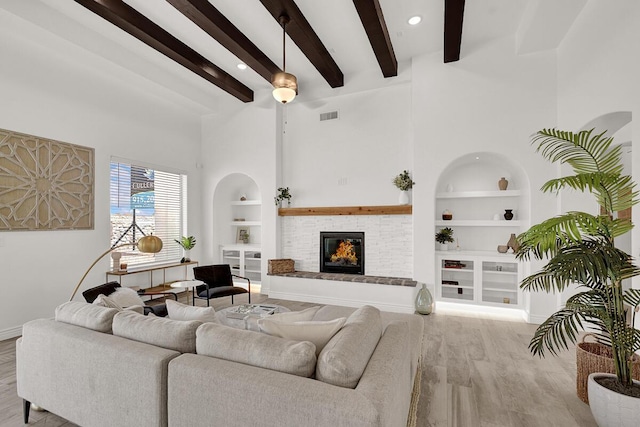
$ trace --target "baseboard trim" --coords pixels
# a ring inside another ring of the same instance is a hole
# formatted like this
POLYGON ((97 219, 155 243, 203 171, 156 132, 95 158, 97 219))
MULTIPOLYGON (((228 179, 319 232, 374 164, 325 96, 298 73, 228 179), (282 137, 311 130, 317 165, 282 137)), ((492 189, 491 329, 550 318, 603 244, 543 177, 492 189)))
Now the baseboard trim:
POLYGON ((535 324, 539 325, 545 322, 548 318, 548 316, 538 315, 531 315, 529 312, 528 316, 528 320, 527 318, 528 323, 535 324))
POLYGON ((268 294, 269 298, 315 303, 329 305, 345 306, 358 308, 364 305, 371 305, 383 311, 406 313, 414 313, 415 309, 414 305, 408 305, 381 303, 377 301, 373 301, 360 299, 356 300, 351 299, 347 300, 338 298, 284 292, 273 292, 273 291, 268 294))
POLYGON ((16 327, 7 329, 0 331, 0 341, 6 340, 21 336, 22 334, 22 326, 18 326, 16 327))

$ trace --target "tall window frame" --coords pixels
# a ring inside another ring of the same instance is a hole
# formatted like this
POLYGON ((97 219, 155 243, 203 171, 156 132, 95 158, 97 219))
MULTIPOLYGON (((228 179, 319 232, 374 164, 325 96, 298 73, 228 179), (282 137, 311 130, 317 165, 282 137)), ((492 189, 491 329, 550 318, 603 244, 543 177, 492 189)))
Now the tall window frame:
POLYGON ((183 257, 182 249, 174 240, 187 234, 187 173, 176 169, 122 158, 110 157, 110 243, 111 247, 124 243, 133 243, 145 235, 153 234, 163 240, 163 249, 159 253, 153 254, 140 253, 134 246, 119 248, 117 251, 122 253, 121 263, 127 263, 128 267, 161 265, 177 262, 183 257))

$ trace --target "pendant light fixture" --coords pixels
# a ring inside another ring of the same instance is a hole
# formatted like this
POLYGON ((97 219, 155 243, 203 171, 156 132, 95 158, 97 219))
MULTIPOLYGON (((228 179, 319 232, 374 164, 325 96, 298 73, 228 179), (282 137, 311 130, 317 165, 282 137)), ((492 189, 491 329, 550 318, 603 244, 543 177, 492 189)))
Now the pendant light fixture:
POLYGON ((298 89, 297 82, 297 78, 292 74, 286 72, 286 51, 285 47, 286 35, 286 25, 289 21, 289 17, 286 15, 281 15, 279 18, 279 22, 283 29, 283 65, 282 72, 279 72, 273 75, 272 80, 272 84, 274 88, 272 93, 275 99, 279 102, 285 104, 292 101, 297 94, 298 89))

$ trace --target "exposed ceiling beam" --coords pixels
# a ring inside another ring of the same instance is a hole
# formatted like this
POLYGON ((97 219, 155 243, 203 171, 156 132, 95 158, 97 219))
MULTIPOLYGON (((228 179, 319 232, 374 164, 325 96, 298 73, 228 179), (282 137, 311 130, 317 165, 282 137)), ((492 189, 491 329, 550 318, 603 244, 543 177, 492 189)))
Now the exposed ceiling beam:
POLYGON ((444 61, 445 63, 458 61, 460 58, 460 54, 462 38, 463 20, 465 0, 445 0, 444 21, 444 61))
POLYGON ((279 67, 272 61, 216 8, 207 0, 165 0, 168 2, 223 46, 269 82, 271 82, 272 75, 281 71, 279 67))
POLYGON ((384 77, 392 77, 397 76, 397 62, 384 17, 378 0, 352 0, 355 6, 363 26, 366 32, 384 77))
POLYGON ((293 0, 260 0, 263 5, 278 22, 281 15, 287 15, 290 20, 286 26, 286 32, 329 84, 333 88, 344 86, 344 78, 343 74, 311 26, 293 0))
POLYGON ((121 0, 74 0, 78 3, 175 61, 192 71, 243 102, 253 102, 253 91, 227 73, 157 25, 121 0))

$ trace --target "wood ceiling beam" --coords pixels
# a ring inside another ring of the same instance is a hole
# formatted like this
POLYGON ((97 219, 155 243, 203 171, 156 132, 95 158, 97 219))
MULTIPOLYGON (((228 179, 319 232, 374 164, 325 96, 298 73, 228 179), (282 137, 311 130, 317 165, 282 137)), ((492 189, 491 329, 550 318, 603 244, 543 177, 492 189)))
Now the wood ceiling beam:
POLYGON ((272 61, 216 8, 207 0, 165 0, 169 3, 247 65, 270 83, 272 75, 281 71, 279 67, 272 61))
POLYGON ((385 78, 397 76, 397 62, 386 24, 381 7, 378 0, 353 0, 353 2, 369 40, 382 72, 385 78))
POLYGON ((459 61, 460 57, 463 25, 463 20, 465 0, 445 0, 444 21, 444 63, 459 61))
POLYGON ((212 83, 216 86, 240 100, 244 102, 253 102, 253 91, 217 66, 157 25, 130 6, 120 0, 75 0, 76 2, 120 28, 161 53, 212 83))
POLYGON ((286 26, 286 32, 289 36, 296 44, 332 88, 341 87, 344 85, 344 77, 342 72, 331 56, 328 51, 298 7, 293 0, 260 0, 264 6, 275 19, 279 22, 279 17, 284 14, 288 16, 290 20, 286 26))

